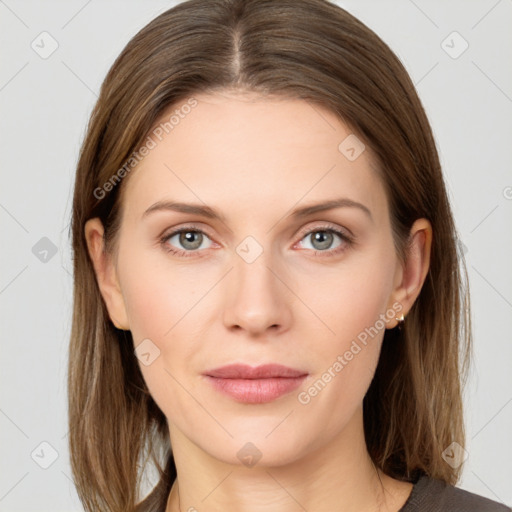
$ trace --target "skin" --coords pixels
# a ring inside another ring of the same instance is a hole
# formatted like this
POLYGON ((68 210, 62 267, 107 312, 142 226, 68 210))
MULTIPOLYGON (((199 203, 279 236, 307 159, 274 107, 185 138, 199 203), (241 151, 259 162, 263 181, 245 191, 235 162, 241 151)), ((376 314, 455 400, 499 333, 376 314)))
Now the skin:
POLYGON ((381 315, 398 303, 405 316, 417 297, 428 271, 432 229, 427 219, 417 219, 411 230, 412 245, 403 264, 394 251, 387 199, 368 146, 354 162, 347 159, 337 148, 352 131, 331 112, 302 100, 263 97, 245 92, 227 92, 197 95, 198 105, 149 153, 124 183, 124 207, 117 259, 103 253, 102 226, 98 218, 87 221, 85 233, 101 291, 114 325, 132 332, 135 347, 148 338, 160 351, 159 357, 141 370, 153 398, 167 417, 178 475, 168 500, 167 511, 261 511, 271 509, 285 512, 314 511, 398 511, 411 492, 412 485, 394 480, 374 468, 366 448, 363 430, 362 402, 377 365, 384 329, 397 326, 395 315, 386 319, 386 324, 308 404, 301 404, 297 397, 323 375, 364 329, 375 325, 381 315), (265 404, 242 404, 214 390, 201 373, 231 363, 262 364, 272 362, 309 372, 300 389, 265 404), (173 211, 160 211, 141 217, 152 204, 164 200, 205 204, 222 212, 224 221, 173 211), (290 215, 294 208, 341 197, 366 205, 372 217, 359 208, 346 206, 295 219, 290 215), (159 237, 183 225, 206 233, 198 250, 174 236, 162 244, 159 237), (334 234, 330 245, 315 243, 314 234, 332 226, 355 235, 352 245, 334 234), (235 251, 248 235, 254 238, 264 251, 250 264, 235 251), (249 441, 261 452, 261 459, 252 468, 243 464, 236 454, 249 441), (170 254, 164 245, 191 253, 190 257, 170 254))

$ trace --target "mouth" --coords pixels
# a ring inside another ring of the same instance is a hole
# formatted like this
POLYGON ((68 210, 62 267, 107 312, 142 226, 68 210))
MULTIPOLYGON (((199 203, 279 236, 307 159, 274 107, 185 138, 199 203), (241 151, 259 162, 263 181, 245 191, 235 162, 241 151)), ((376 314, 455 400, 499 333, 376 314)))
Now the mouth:
POLYGON ((275 364, 269 364, 256 367, 239 364, 234 364, 207 371, 203 374, 211 385, 219 392, 228 396, 238 402, 252 404, 258 404, 270 402, 297 389, 308 375, 306 372, 275 364))

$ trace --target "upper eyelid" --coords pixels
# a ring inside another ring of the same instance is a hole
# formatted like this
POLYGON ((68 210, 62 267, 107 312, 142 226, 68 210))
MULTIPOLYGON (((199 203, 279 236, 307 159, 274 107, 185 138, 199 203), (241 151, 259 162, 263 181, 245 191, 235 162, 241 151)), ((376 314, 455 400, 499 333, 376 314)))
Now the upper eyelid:
POLYGON ((353 237, 352 232, 347 228, 339 226, 329 222, 325 222, 324 224, 314 227, 309 227, 299 230, 298 235, 306 235, 312 232, 324 230, 327 231, 331 230, 336 232, 340 232, 344 236, 349 237, 353 237))

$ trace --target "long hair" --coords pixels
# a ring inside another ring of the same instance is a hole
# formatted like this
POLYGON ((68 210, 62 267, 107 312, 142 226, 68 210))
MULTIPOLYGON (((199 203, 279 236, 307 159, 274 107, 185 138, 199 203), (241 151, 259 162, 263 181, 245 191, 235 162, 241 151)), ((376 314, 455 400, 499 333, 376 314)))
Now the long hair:
POLYGON ((398 256, 405 257, 409 231, 416 218, 427 218, 433 226, 430 271, 402 329, 386 330, 377 371, 362 404, 367 448, 375 465, 394 478, 411 481, 423 474, 455 484, 462 468, 454 468, 443 460, 442 453, 453 441, 465 446, 461 391, 467 372, 471 340, 467 277, 432 131, 411 79, 397 57, 375 33, 343 9, 325 0, 188 0, 159 15, 132 38, 108 71, 90 120, 77 165, 71 228, 74 265, 73 319, 69 355, 68 390, 71 465, 79 497, 87 511, 163 510, 176 473, 166 418, 151 397, 136 360, 130 333, 114 328, 98 286, 84 235, 85 221, 98 216, 103 223, 106 252, 115 253, 123 204, 122 192, 129 175, 108 187, 103 186, 119 172, 166 110, 198 93, 237 89, 304 100, 330 109, 374 152, 389 204, 393 236, 398 256), (150 463, 158 472, 158 482, 142 503, 143 473, 150 463))

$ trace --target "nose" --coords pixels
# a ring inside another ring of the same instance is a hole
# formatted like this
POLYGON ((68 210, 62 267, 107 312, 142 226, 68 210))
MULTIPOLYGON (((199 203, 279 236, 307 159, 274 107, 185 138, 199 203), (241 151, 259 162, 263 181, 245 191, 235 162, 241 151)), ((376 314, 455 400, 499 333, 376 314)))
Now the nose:
POLYGON ((285 283, 290 280, 284 268, 271 259, 270 251, 264 251, 255 261, 249 262, 234 253, 234 266, 227 283, 225 307, 223 314, 223 320, 226 327, 231 330, 244 330, 253 337, 268 336, 271 331, 275 334, 289 328, 292 316, 290 300, 294 297, 285 283))

